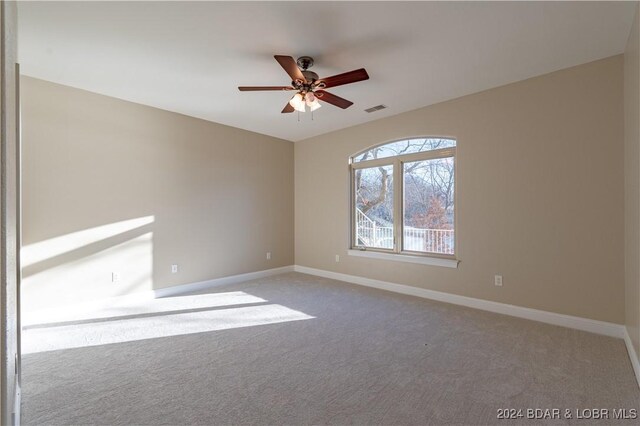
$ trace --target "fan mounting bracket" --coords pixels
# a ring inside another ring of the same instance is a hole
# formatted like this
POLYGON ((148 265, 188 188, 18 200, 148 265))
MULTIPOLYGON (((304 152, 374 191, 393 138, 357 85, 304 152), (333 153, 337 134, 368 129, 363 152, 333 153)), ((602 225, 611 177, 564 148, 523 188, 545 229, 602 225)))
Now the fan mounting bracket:
POLYGON ((296 63, 300 69, 304 71, 313 66, 314 62, 313 58, 309 56, 302 56, 297 59, 296 63))

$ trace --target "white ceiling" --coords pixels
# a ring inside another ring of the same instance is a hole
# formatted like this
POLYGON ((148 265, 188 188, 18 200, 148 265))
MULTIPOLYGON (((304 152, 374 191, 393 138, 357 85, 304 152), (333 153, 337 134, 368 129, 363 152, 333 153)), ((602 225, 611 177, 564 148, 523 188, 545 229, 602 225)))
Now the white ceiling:
POLYGON ((65 2, 19 2, 19 57, 23 74, 143 104, 294 141, 365 122, 623 52, 632 22, 635 2, 254 2, 170 2, 65 2), (346 111, 327 104, 312 115, 280 114, 291 93, 285 92, 238 92, 237 85, 285 85, 291 82, 272 55, 313 56, 317 64, 311 69, 324 77, 365 66, 371 78, 367 81, 334 88, 330 91, 355 103, 346 111), (369 115, 362 110, 383 103, 390 108, 369 115))

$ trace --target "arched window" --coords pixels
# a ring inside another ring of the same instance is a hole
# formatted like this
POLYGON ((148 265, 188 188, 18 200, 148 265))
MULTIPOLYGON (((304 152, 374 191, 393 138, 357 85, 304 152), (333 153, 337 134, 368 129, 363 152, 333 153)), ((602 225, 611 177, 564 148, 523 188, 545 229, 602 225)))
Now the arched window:
POLYGON ((372 251, 391 254, 403 254, 455 258, 455 167, 456 139, 427 137, 405 139, 376 146, 350 157, 352 193, 352 249, 372 251))

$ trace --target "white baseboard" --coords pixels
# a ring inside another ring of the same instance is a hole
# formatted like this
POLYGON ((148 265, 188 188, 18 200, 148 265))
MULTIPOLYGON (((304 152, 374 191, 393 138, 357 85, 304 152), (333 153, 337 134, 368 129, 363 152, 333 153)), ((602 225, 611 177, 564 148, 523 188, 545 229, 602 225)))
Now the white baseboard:
POLYGON ((101 310, 134 303, 139 303, 153 299, 174 296, 207 289, 223 285, 239 283, 293 271, 294 267, 290 265, 288 266, 253 272, 218 278, 205 281, 180 285, 159 289, 143 291, 124 295, 91 300, 29 312, 23 312, 21 320, 23 327, 88 318, 92 318, 94 313, 101 310))
POLYGON ((639 386, 640 388, 640 361, 636 352, 633 346, 630 336, 626 327, 624 327, 624 339, 628 354, 639 386))
MULTIPOLYGON (((627 329, 623 325, 550 312, 452 294, 357 276, 345 274, 297 265, 291 265, 282 267, 224 277, 198 282, 103 299, 91 302, 92 308, 86 303, 81 304, 84 310, 97 308, 98 305, 111 306, 122 303, 174 296, 207 289, 219 286, 238 283, 294 271, 374 288, 482 310, 570 328, 623 339, 625 343, 639 386, 640 386, 640 362, 631 342, 627 329)), ((39 324, 41 319, 39 314, 29 320, 23 321, 23 325, 39 324)), ((60 313, 60 307, 56 307, 54 311, 60 313)))
POLYGON ((640 362, 632 344, 627 328, 623 325, 545 311, 485 300, 425 289, 373 279, 312 268, 298 265, 294 265, 294 270, 298 272, 393 292, 420 297, 428 299, 487 311, 574 329, 580 330, 622 339, 624 340, 637 382, 640 388, 640 362))
POLYGON ((218 278, 205 281, 175 286, 153 290, 153 297, 156 298, 168 297, 207 289, 219 286, 238 283, 255 279, 257 279, 294 271, 294 266, 292 265, 282 267, 259 271, 218 278))
POLYGON ((294 271, 342 281, 355 284, 428 299, 497 313, 580 330, 618 338, 624 338, 626 329, 623 325, 545 311, 485 300, 394 283, 302 266, 294 265, 294 271))

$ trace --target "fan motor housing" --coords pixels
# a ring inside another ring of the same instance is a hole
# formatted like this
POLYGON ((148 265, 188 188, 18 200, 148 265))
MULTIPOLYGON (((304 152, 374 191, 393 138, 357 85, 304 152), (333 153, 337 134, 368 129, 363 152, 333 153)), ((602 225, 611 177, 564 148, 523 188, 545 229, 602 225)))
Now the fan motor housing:
POLYGON ((297 59, 296 63, 299 68, 307 81, 307 84, 311 84, 318 80, 319 78, 318 74, 312 71, 307 70, 314 65, 314 59, 309 56, 302 56, 297 59))
POLYGON ((307 81, 310 82, 312 82, 318 80, 319 78, 318 74, 312 71, 307 70, 303 70, 302 73, 307 81))

